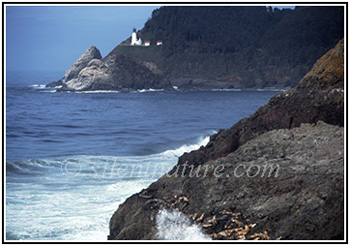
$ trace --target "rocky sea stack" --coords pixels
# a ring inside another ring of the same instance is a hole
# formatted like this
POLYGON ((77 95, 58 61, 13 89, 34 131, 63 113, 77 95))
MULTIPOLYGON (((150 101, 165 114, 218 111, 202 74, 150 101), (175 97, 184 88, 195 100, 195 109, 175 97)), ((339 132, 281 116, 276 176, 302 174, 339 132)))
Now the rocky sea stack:
POLYGON ((140 64, 135 62, 121 54, 112 54, 103 59, 102 58, 99 50, 95 46, 91 46, 79 58, 65 74, 62 80, 56 81, 48 84, 47 87, 61 86, 58 91, 80 91, 103 90, 130 91, 141 89, 172 89, 172 88, 166 78, 160 74, 152 71, 147 65, 140 64))
POLYGON ((160 210, 179 211, 185 215, 194 223, 202 227, 203 231, 213 239, 280 239, 285 240, 344 239, 344 233, 344 96, 344 45, 343 40, 318 60, 309 73, 300 81, 296 87, 277 94, 264 106, 260 108, 251 116, 240 121, 227 130, 222 130, 211 138, 210 142, 204 147, 180 157, 177 165, 168 173, 139 193, 133 195, 121 204, 110 220, 110 232, 109 239, 158 239, 157 222, 157 215, 160 210))

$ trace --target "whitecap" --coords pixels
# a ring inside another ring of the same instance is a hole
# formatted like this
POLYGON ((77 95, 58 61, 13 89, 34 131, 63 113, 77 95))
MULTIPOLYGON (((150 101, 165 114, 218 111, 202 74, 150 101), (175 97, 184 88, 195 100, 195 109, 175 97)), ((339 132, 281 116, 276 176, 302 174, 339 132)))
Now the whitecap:
POLYGON ((281 92, 286 90, 284 89, 271 88, 268 88, 264 89, 257 89, 256 91, 268 92, 270 91, 277 92, 281 92))
MULTIPOLYGON (((162 155, 172 157, 178 157, 187 152, 191 152, 191 151, 199 149, 202 146, 206 146, 210 140, 210 136, 205 136, 207 137, 200 137, 197 142, 198 143, 188 145, 186 144, 178 148, 170 150, 167 150, 161 153, 162 155)), ((214 130, 212 134, 216 133, 214 130)))
POLYGON ((213 89, 210 91, 242 91, 242 89, 213 89))
POLYGON ((142 93, 147 92, 157 92, 164 91, 164 89, 155 89, 149 88, 151 89, 140 89, 136 91, 142 93))
POLYGON ((55 87, 46 87, 46 85, 44 84, 32 84, 34 85, 30 85, 30 87, 41 92, 52 93, 56 92, 58 88, 61 88, 57 86, 55 87))
MULTIPOLYGON (((200 137, 196 143, 182 146, 176 149, 156 154, 144 156, 95 156, 81 155, 35 159, 19 162, 7 162, 6 167, 7 174, 18 171, 22 175, 8 175, 7 180, 8 184, 6 201, 7 221, 6 233, 16 233, 16 238, 26 240, 41 240, 45 239, 64 240, 81 240, 104 241, 108 233, 108 222, 114 212, 125 199, 145 188, 173 168, 177 161, 177 157, 186 152, 207 144, 209 137, 200 137), (29 187, 26 182, 32 183, 29 187)), ((166 233, 172 225, 178 236, 181 228, 187 232, 187 236, 181 239, 188 240, 190 234, 198 235, 198 228, 187 221, 180 215, 164 215, 164 219, 172 221, 168 228, 162 231, 166 233), (176 221, 180 221, 182 225, 176 227, 176 221)), ((205 240, 205 237, 196 237, 192 235, 190 239, 205 240)), ((166 234, 160 235, 164 239, 171 239, 166 234)), ((158 221, 158 225, 164 225, 165 222, 158 221)))
POLYGON ((31 88, 40 89, 45 89, 46 87, 46 85, 44 84, 34 84, 29 86, 33 87, 31 88))
POLYGON ((119 91, 115 90, 93 90, 91 91, 74 91, 74 93, 82 93, 86 94, 101 93, 119 93, 119 91))

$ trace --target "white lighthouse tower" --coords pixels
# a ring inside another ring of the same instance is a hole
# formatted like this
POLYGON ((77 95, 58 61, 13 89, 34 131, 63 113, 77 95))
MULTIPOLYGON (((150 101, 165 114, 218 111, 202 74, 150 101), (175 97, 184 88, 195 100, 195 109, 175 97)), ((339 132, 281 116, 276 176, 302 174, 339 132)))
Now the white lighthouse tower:
POLYGON ((133 30, 131 38, 131 45, 141 45, 142 43, 142 42, 141 38, 137 38, 136 29, 137 28, 133 28, 133 30))

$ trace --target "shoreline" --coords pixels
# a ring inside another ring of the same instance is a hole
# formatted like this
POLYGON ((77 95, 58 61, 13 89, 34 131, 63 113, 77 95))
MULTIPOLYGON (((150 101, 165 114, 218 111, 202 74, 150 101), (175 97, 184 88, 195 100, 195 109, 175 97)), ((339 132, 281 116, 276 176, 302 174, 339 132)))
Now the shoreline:
POLYGON ((259 89, 255 88, 239 88, 235 89, 221 88, 205 89, 207 88, 199 89, 180 89, 176 88, 170 89, 156 89, 152 88, 146 89, 140 89, 134 90, 130 89, 120 90, 108 90, 110 89, 102 90, 71 90, 63 88, 61 85, 55 86, 50 86, 43 84, 34 84, 29 86, 33 88, 40 90, 40 89, 45 90, 49 89, 51 90, 56 89, 55 93, 56 92, 82 93, 133 93, 156 92, 282 92, 286 90, 290 89, 290 87, 284 88, 263 88, 259 89))

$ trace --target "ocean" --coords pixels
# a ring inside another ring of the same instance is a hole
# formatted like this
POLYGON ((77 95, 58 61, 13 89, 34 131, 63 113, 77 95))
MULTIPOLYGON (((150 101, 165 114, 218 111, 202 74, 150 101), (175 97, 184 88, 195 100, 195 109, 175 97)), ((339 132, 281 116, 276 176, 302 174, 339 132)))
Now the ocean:
MULTIPOLYGON (((274 91, 182 91, 142 90, 129 93, 121 93, 113 91, 99 91, 84 93, 57 92, 53 89, 45 88, 45 84, 63 76, 63 71, 20 72, 8 71, 6 75, 6 101, 5 122, 6 126, 5 211, 6 240, 38 240, 106 241, 109 233, 109 220, 113 213, 126 198, 148 186, 172 168, 182 154, 198 148, 209 141, 209 136, 221 129, 228 128, 241 119, 250 115, 278 92, 274 91)), ((164 230, 162 238, 170 239, 164 230)), ((162 212, 161 217, 167 217, 162 212)))

